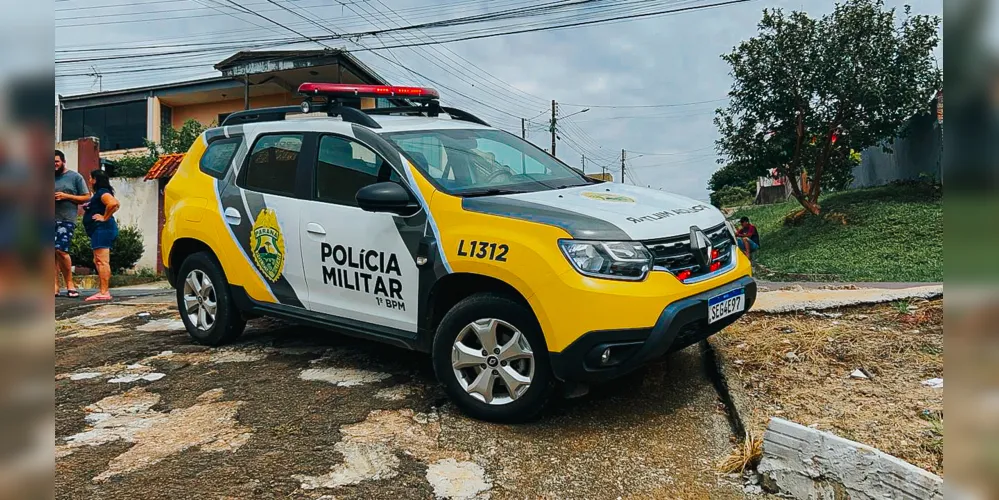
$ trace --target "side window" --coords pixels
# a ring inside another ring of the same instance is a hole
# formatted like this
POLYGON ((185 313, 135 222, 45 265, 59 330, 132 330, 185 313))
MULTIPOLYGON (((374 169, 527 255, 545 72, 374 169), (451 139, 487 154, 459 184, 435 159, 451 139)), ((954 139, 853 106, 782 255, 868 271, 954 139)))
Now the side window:
POLYGON ((293 197, 295 192, 296 178, 299 156, 303 142, 303 136, 298 134, 274 134, 261 136, 254 146, 247 164, 243 187, 250 190, 261 192, 293 197))
POLYGON ((242 141, 242 137, 229 138, 217 140, 211 143, 204 153, 200 161, 200 169, 207 174, 220 179, 223 178, 230 167, 234 156, 238 148, 242 141))
POLYGON ((318 160, 315 173, 315 198, 319 201, 357 207, 356 194, 359 189, 377 182, 391 181, 401 183, 401 179, 397 172, 386 162, 374 152, 362 144, 336 136, 322 136, 319 145, 318 160))
POLYGON ((455 175, 447 167, 447 157, 441 142, 435 137, 414 137, 398 140, 396 144, 415 162, 417 167, 436 180, 440 181, 453 180, 455 175), (444 170, 448 170, 447 175, 444 170))

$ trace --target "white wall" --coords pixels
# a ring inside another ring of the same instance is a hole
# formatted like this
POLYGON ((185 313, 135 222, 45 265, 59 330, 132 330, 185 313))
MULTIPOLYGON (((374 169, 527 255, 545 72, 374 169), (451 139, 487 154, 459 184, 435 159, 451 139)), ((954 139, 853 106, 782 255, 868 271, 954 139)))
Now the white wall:
POLYGON ((143 268, 150 268, 155 270, 157 266, 158 224, 158 181, 145 181, 140 178, 112 178, 111 183, 115 191, 115 196, 119 201, 121 205, 115 216, 120 227, 134 225, 138 227, 143 236, 144 250, 143 255, 136 265, 136 269, 143 268))

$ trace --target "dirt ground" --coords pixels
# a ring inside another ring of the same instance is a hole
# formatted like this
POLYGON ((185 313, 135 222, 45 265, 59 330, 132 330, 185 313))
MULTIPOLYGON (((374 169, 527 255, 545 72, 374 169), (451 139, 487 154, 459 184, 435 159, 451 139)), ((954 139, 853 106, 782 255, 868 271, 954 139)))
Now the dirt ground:
POLYGON ((933 378, 943 379, 943 300, 916 300, 872 306, 861 306, 828 311, 779 314, 751 313, 711 340, 720 355, 730 390, 748 430, 761 437, 770 417, 775 416, 820 429, 872 446, 937 474, 943 474, 943 388, 923 384, 933 378))
POLYGON ((189 497, 204 498, 335 498, 339 499, 482 498, 744 498, 742 480, 716 474, 715 463, 730 450, 733 435, 696 345, 648 369, 643 375, 592 389, 585 397, 557 400, 537 423, 514 426, 493 425, 463 417, 449 402, 434 379, 428 356, 275 321, 255 320, 235 346, 212 349, 191 345, 168 294, 89 307, 63 300, 57 304, 56 341, 56 490, 58 498, 145 499, 189 497))

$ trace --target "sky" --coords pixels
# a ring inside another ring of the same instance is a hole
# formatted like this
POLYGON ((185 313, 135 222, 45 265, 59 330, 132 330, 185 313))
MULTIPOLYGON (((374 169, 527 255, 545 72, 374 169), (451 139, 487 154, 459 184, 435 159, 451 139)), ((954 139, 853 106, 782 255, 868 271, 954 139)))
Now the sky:
MULTIPOLYGON (((724 105, 731 82, 728 65, 720 58, 742 40, 753 37, 764 8, 802 9, 815 18, 831 11, 834 2, 818 0, 758 0, 701 10, 611 23, 385 51, 361 50, 410 40, 433 41, 443 31, 365 38, 358 42, 326 41, 329 46, 346 48, 392 83, 432 86, 440 90, 442 103, 467 109, 500 128, 520 134, 520 118, 528 118, 528 139, 542 148, 551 147, 547 126, 552 98, 559 102, 560 130, 557 157, 578 168, 585 154, 587 174, 606 168, 620 181, 621 149, 626 149, 626 182, 707 200, 707 181, 718 166, 713 144, 718 135, 712 120, 714 109, 724 105)), ((292 32, 251 13, 237 11, 232 1, 308 36, 328 35, 322 26, 340 33, 390 27, 544 3, 527 0, 342 0, 124 0, 56 0, 56 60, 113 55, 116 51, 59 52, 69 50, 182 44, 197 42, 238 42, 213 53, 186 54, 154 59, 140 57, 56 65, 56 93, 68 95, 133 87, 217 75, 211 66, 257 39, 294 37, 292 32), (281 8, 282 4, 319 22, 317 26, 281 8), (97 70, 103 77, 70 76, 97 70)), ((942 15, 942 0, 885 1, 888 8, 910 4, 916 14, 942 15)), ((655 3, 664 8, 712 3, 708 0, 673 0, 655 3)), ((322 48, 311 42, 283 48, 322 48)), ((942 46, 935 53, 942 67, 942 46)))

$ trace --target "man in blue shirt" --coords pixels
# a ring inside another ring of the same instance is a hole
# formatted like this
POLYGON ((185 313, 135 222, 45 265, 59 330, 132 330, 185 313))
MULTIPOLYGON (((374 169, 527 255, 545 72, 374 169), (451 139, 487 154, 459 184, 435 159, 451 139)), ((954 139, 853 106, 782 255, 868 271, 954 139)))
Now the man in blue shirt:
POLYGON ((83 176, 76 172, 67 169, 65 163, 65 156, 63 152, 55 150, 54 160, 55 176, 54 186, 55 192, 55 211, 54 240, 56 269, 55 284, 55 295, 59 296, 59 285, 58 276, 61 272, 67 284, 67 297, 79 297, 79 293, 76 289, 72 275, 72 264, 69 252, 70 242, 75 229, 78 211, 78 205, 88 202, 90 198, 90 193, 83 176))

